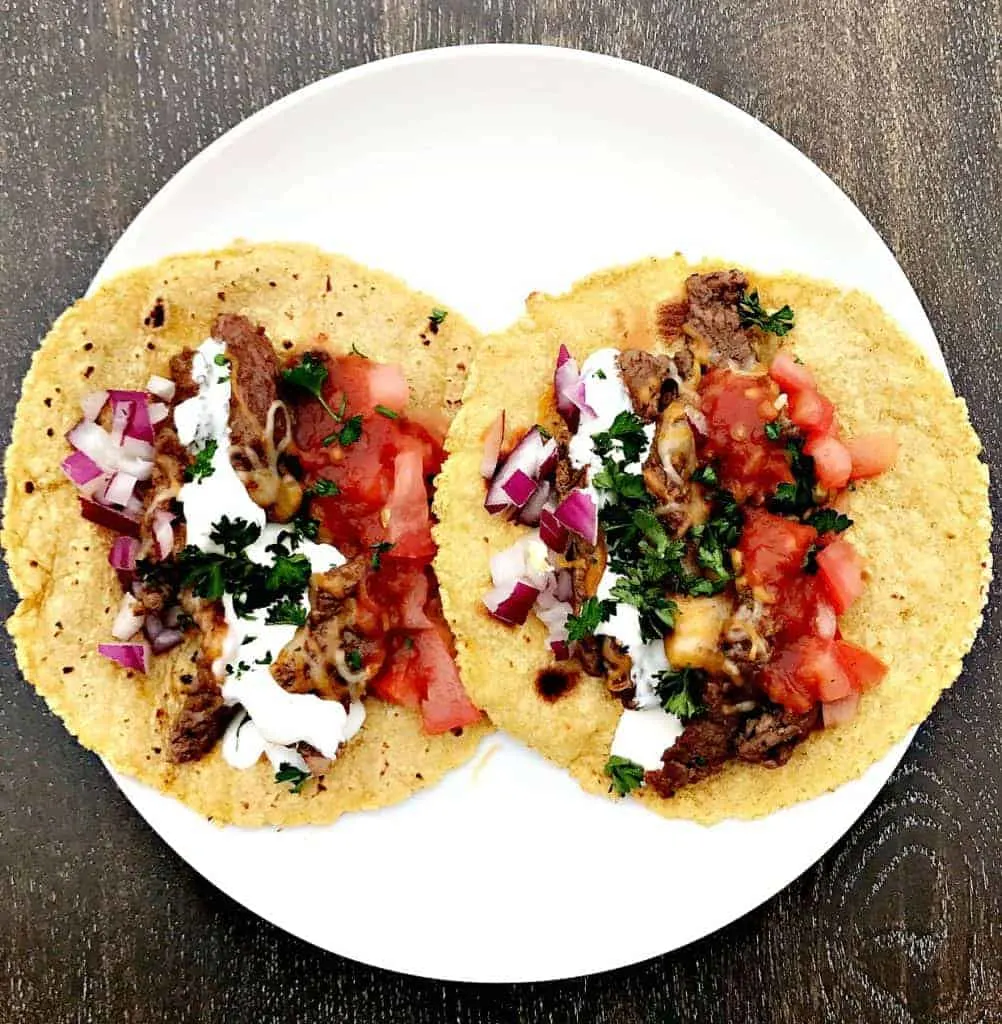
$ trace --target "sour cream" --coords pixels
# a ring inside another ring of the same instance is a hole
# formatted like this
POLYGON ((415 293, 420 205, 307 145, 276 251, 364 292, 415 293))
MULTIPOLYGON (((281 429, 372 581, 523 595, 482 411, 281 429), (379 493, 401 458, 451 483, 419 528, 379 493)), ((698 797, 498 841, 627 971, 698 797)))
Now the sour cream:
MULTIPOLYGON (((596 628, 596 634, 616 639, 632 659, 631 678, 635 687, 635 700, 638 710, 624 709, 611 752, 653 769, 660 767, 662 751, 674 744, 682 729, 680 719, 662 708, 655 690, 658 674, 670 668, 662 638, 648 643, 643 640, 638 609, 624 602, 616 602, 614 612, 596 628)), ((586 403, 592 411, 582 410, 578 429, 569 443, 569 456, 575 468, 588 467, 590 479, 602 469, 602 458, 595 450, 594 435, 607 432, 620 412, 633 411, 633 404, 619 369, 617 348, 605 348, 592 353, 582 365, 586 403)), ((621 576, 607 566, 598 584, 596 596, 601 600, 613 600, 612 591, 621 576)), ((655 430, 654 423, 644 426, 646 443, 637 461, 623 467, 630 472, 639 473, 649 453, 655 430)), ((605 492, 591 490, 601 509, 605 492)))
MULTIPOLYGON (((328 758, 334 758, 340 745, 360 730, 365 714, 361 702, 354 702, 348 713, 339 702, 285 691, 272 676, 270 667, 296 635, 296 625, 267 623, 268 607, 239 615, 229 593, 222 596, 227 632, 221 656, 213 663, 213 674, 223 682, 222 695, 228 706, 243 706, 224 736, 223 756, 234 768, 249 768, 264 754, 277 767, 285 763, 307 771, 303 758, 292 748, 297 742, 306 741, 328 758)), ((264 566, 274 565, 275 553, 266 549, 277 542, 284 526, 266 522, 265 512, 251 498, 230 461, 229 403, 231 395, 224 343, 209 338, 195 353, 191 372, 200 393, 175 407, 175 423, 180 441, 201 450, 212 441, 216 444, 211 473, 183 485, 178 496, 184 510, 188 543, 208 553, 221 550, 208 536, 223 515, 255 524, 261 533, 244 551, 249 560, 264 566)), ((335 546, 303 540, 295 550, 307 556, 313 573, 323 573, 344 564, 345 559, 335 546)), ((306 590, 299 602, 308 615, 311 608, 306 590)))

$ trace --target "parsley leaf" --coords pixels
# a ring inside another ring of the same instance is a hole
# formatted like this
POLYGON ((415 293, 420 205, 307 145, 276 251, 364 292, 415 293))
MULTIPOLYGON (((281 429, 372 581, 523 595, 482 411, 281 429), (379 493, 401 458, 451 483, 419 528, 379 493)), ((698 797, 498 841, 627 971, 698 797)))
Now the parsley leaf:
POLYGON ((439 307, 434 307, 431 312, 428 319, 435 327, 442 326, 448 315, 448 311, 439 307))
POLYGON ((742 327, 756 326, 764 331, 772 333, 780 337, 784 336, 794 328, 794 312, 787 304, 772 314, 767 314, 761 305, 757 290, 750 293, 742 293, 738 302, 738 311, 742 327))
POLYGON ((580 611, 577 615, 570 615, 567 620, 567 632, 569 641, 579 641, 593 635, 600 624, 608 619, 615 607, 614 602, 605 600, 601 601, 595 597, 588 597, 582 604, 580 611))
POLYGON ((852 519, 832 508, 824 508, 819 510, 812 516, 806 520, 808 524, 814 527, 820 535, 831 532, 842 533, 854 524, 852 519))
POLYGON ((283 380, 289 385, 303 390, 312 395, 332 418, 336 420, 340 418, 329 406, 323 396, 322 388, 329 376, 329 371, 323 359, 313 353, 305 353, 299 363, 283 370, 282 375, 283 380))
POLYGON ((320 476, 306 491, 307 496, 322 497, 336 496, 340 494, 340 489, 335 481, 320 476))
POLYGON ((345 447, 358 441, 362 434, 362 416, 358 414, 348 419, 336 434, 337 439, 341 446, 345 447))
POLYGON ((598 433, 593 436, 592 441, 596 452, 603 457, 610 453, 615 443, 619 442, 622 448, 623 460, 627 463, 633 463, 638 460, 642 451, 647 445, 647 437, 642 420, 631 411, 624 410, 617 414, 608 431, 598 433))
POLYGON ((604 770, 605 774, 611 779, 610 792, 614 791, 620 796, 624 796, 641 785, 644 777, 644 768, 632 760, 616 755, 611 755, 606 763, 604 770))
POLYGON ((205 555, 195 547, 189 546, 182 551, 179 561, 185 567, 182 580, 182 585, 189 588, 195 596, 210 600, 220 600, 224 591, 224 557, 216 555, 205 555), (184 558, 186 551, 189 555, 184 558))
POLYGON ((702 686, 707 675, 699 669, 684 668, 680 670, 669 669, 658 674, 655 689, 666 711, 676 715, 684 721, 700 713, 703 709, 693 694, 694 689, 702 686))
POLYGON ((361 671, 363 664, 363 660, 361 652, 357 648, 346 651, 345 661, 349 669, 354 672, 361 671))
POLYGON ((309 582, 311 574, 311 567, 308 559, 304 554, 298 553, 288 556, 277 556, 269 570, 265 585, 269 591, 278 594, 299 594, 305 589, 309 582))
POLYGON ((374 408, 377 413, 389 419, 399 419, 399 413, 383 405, 377 405, 374 408))
POLYGON ((790 467, 795 483, 780 483, 773 497, 768 503, 769 510, 777 513, 801 515, 814 505, 813 493, 815 484, 814 459, 803 454, 803 441, 799 439, 792 439, 787 443, 786 451, 790 461, 790 467))
POLYGON ((319 521, 308 516, 306 513, 302 511, 295 516, 291 522, 295 532, 301 537, 315 542, 318 535, 320 525, 319 521))
POLYGON ((185 468, 184 479, 189 482, 200 480, 212 475, 215 469, 212 463, 219 443, 214 439, 209 439, 204 446, 195 456, 194 462, 185 468))
POLYGON ((370 561, 372 570, 379 570, 381 567, 381 558, 382 554, 392 549, 395 545, 389 542, 381 542, 369 546, 373 552, 370 561))
POLYGON ((781 424, 778 420, 774 420, 765 424, 764 429, 765 436, 770 440, 775 441, 779 440, 781 436, 782 430, 781 424))
POLYGON ((218 353, 214 358, 214 364, 223 367, 230 365, 230 359, 223 353, 218 353))
POLYGON ((311 776, 310 772, 301 769, 288 763, 282 762, 274 777, 275 782, 280 784, 285 783, 290 783, 290 791, 295 794, 300 794, 305 783, 311 776))
POLYGON ((268 609, 266 620, 268 624, 303 626, 307 623, 307 611, 300 603, 286 598, 277 602, 268 609))
POLYGON ((226 554, 233 555, 238 554, 257 540, 261 532, 261 528, 256 524, 240 518, 231 519, 224 514, 217 522, 212 525, 210 532, 210 539, 222 548, 226 554))
POLYGON ((707 465, 699 467, 691 474, 691 480, 713 487, 717 486, 719 482, 718 474, 714 466, 707 464, 707 465))
POLYGON ((817 544, 811 544, 806 551, 802 564, 802 569, 805 574, 810 575, 816 575, 818 571, 817 554, 820 549, 817 544))
POLYGON ((271 651, 266 651, 264 655, 261 658, 255 659, 255 664, 262 665, 271 665, 273 658, 271 651))

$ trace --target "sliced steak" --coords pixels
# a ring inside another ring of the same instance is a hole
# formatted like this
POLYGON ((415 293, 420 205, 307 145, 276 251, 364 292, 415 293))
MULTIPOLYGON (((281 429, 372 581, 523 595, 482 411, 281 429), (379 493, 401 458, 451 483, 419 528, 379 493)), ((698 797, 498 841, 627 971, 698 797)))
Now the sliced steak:
POLYGON ((776 705, 769 705, 744 720, 741 732, 736 738, 735 749, 736 756, 744 761, 763 764, 770 767, 777 767, 787 763, 795 747, 820 725, 820 706, 815 706, 809 713, 798 715, 776 705))
POLYGON ((662 404, 662 398, 666 390, 674 389, 675 385, 672 377, 676 372, 675 364, 670 357, 636 349, 628 349, 620 352, 618 359, 619 368, 626 388, 630 396, 635 414, 648 423, 654 421, 662 404))
POLYGON ((198 394, 199 389, 192 375, 192 364, 194 352, 187 348, 170 359, 170 376, 175 386, 175 392, 171 401, 172 407, 198 394))
POLYGON ((689 314, 682 328, 686 334, 703 342, 707 348, 707 358, 711 364, 731 361, 744 368, 750 367, 757 359, 753 343, 753 333, 741 325, 738 303, 748 284, 746 276, 738 270, 690 275, 686 282, 689 304, 689 314))
POLYGON ((183 763, 200 759, 214 746, 225 730, 231 711, 224 703, 220 687, 212 672, 211 663, 200 658, 197 670, 181 699, 180 705, 173 718, 169 739, 168 753, 170 760, 176 763, 183 763))
POLYGON ((269 411, 277 398, 276 380, 278 371, 278 362, 273 348, 262 327, 256 326, 245 317, 232 314, 218 316, 212 330, 213 337, 225 343, 231 363, 231 390, 230 423, 233 446, 253 448, 260 456, 265 450, 264 436, 269 411))

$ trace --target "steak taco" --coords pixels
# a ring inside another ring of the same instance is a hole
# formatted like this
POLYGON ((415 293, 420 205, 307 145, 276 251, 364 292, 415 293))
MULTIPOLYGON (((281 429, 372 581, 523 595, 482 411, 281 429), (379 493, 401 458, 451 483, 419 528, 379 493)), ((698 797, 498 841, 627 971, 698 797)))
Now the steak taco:
POLYGON ((990 570, 987 472, 962 399, 870 298, 797 276, 766 277, 674 257, 598 274, 561 297, 531 295, 523 322, 482 344, 449 439, 450 455, 437 492, 437 569, 466 687, 495 723, 569 769, 587 790, 636 797, 661 815, 711 822, 727 817, 753 817, 822 793, 859 774, 927 715, 941 691, 955 681, 980 621, 990 570))
POLYGON ((82 743, 125 771, 219 821, 249 825, 329 822, 345 811, 387 805, 432 782, 471 755, 484 727, 461 684, 432 566, 431 487, 442 461, 444 432, 457 405, 474 334, 463 321, 386 275, 304 245, 241 245, 213 252, 178 256, 116 277, 61 315, 37 353, 25 381, 6 461, 7 485, 3 542, 20 603, 9 623, 23 673, 82 743))

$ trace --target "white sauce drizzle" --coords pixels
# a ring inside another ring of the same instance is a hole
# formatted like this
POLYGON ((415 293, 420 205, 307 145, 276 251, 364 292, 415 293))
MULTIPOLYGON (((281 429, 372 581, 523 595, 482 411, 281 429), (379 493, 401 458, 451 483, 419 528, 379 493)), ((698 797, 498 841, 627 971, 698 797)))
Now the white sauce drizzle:
MULTIPOLYGON (((223 594, 223 606, 228 629, 221 656, 213 663, 213 673, 224 682, 221 695, 229 706, 243 706, 226 731, 222 746, 223 756, 230 765, 241 770, 252 766, 264 753, 276 768, 285 763, 306 771, 306 763, 292 745, 304 740, 326 757, 334 758, 340 745, 357 733, 366 716, 361 702, 354 702, 348 713, 338 701, 323 699, 313 694, 287 693, 272 676, 270 666, 296 634, 296 625, 267 623, 268 607, 238 615, 231 594, 223 594)), ((184 484, 178 496, 184 510, 188 542, 209 553, 221 550, 208 536, 222 515, 255 523, 262 532, 244 551, 249 559, 261 565, 272 565, 276 554, 266 550, 284 529, 281 524, 267 523, 264 510, 254 503, 230 462, 229 404, 230 400, 229 364, 215 359, 226 352, 224 343, 209 338, 195 353, 191 371, 200 393, 175 407, 175 424, 181 443, 201 449, 210 441, 216 441, 211 474, 184 484)), ((303 539, 296 551, 306 554, 313 573, 322 573, 345 563, 345 559, 335 547, 303 539)), ((309 613, 308 592, 304 592, 299 603, 309 613)))
MULTIPOLYGON (((632 660, 631 678, 635 685, 637 710, 624 709, 612 746, 612 753, 632 760, 650 769, 660 768, 662 752, 673 744, 683 729, 678 717, 664 710, 655 691, 656 675, 670 668, 662 640, 645 642, 642 637, 638 608, 618 601, 614 611, 596 630, 596 635, 613 636, 623 647, 632 660)), ((590 478, 602 469, 602 459, 595 450, 593 436, 609 430, 618 413, 634 409, 618 366, 619 349, 605 348, 593 352, 582 365, 586 401, 595 414, 582 410, 578 429, 569 443, 569 457, 576 468, 588 466, 590 478)), ((637 461, 624 467, 628 472, 640 473, 653 439, 656 425, 648 423, 644 428, 646 443, 637 461)), ((598 585, 596 597, 611 600, 611 592, 620 577, 607 566, 598 585)), ((595 490, 589 483, 589 489, 601 508, 605 492, 595 490)))

